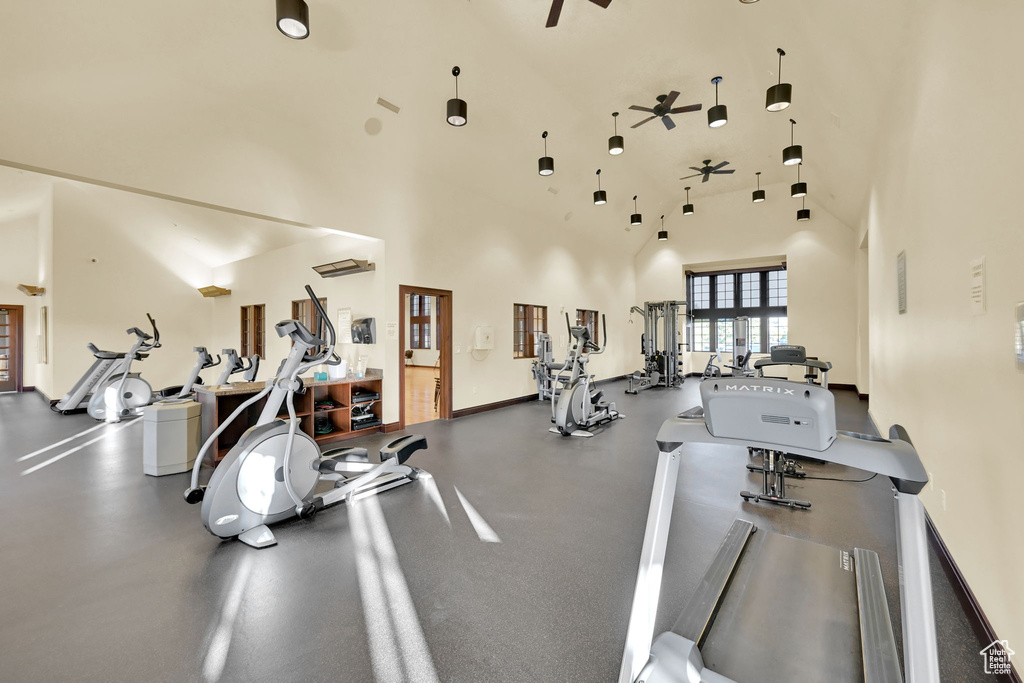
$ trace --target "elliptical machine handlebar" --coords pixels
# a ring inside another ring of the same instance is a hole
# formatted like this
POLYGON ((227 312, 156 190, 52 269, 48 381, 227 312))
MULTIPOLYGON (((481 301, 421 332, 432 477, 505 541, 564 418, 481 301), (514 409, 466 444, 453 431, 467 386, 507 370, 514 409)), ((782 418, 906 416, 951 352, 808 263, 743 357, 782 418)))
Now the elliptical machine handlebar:
MULTIPOLYGON (((326 311, 310 285, 306 285, 305 289, 319 314, 319 323, 317 333, 325 343, 319 352, 305 356, 299 374, 316 365, 326 362, 334 356, 334 348, 337 340, 336 331, 326 311), (326 340, 319 332, 324 329, 328 332, 326 340)), ((340 358, 335 362, 326 364, 340 365, 340 358)))

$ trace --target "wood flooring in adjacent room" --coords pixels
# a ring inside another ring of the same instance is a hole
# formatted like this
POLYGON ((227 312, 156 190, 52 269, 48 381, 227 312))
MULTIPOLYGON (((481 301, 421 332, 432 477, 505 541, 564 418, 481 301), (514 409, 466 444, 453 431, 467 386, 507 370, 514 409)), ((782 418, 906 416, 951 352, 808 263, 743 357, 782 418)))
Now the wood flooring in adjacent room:
POLYGON ((439 369, 433 367, 406 365, 405 369, 405 425, 413 425, 438 419, 439 415, 435 405, 435 393, 436 381, 439 376, 439 369))
MULTIPOLYGON (((624 395, 624 380, 601 386, 627 417, 598 429, 595 438, 579 439, 550 434, 550 403, 536 401, 451 420, 433 420, 405 431, 426 435, 430 446, 408 461, 425 472, 409 485, 273 527, 279 545, 261 550, 215 538, 201 526, 199 508, 183 502, 188 474, 152 478, 142 473, 143 422, 101 426, 84 415, 57 416, 35 394, 0 395, 0 516, 4 521, 0 559, 0 680, 27 683, 60 681, 250 683, 297 681, 456 683, 609 683, 617 679, 658 455, 655 436, 662 421, 698 403, 697 381, 687 380, 683 387, 624 395)), ((879 554, 897 640, 902 639, 892 497, 889 482, 792 481, 791 494, 814 502, 807 512, 743 503, 738 491, 761 485, 747 470, 745 449, 699 450, 685 455, 680 468, 657 630, 670 627, 737 515, 764 529, 835 546, 872 548, 879 554)), ((943 681, 1000 681, 983 675, 977 640, 933 553, 931 557, 943 681)), ((871 429, 865 402, 836 391, 839 429, 871 429)), ((808 465, 816 475, 863 480, 863 473, 843 467, 808 465)), ((354 439, 344 444, 378 449, 402 432, 354 439)), ((798 615, 800 604, 761 625, 766 635, 798 615)), ((432 404, 432 368, 425 384, 432 404)), ((761 683, 775 683, 767 666, 761 683)))

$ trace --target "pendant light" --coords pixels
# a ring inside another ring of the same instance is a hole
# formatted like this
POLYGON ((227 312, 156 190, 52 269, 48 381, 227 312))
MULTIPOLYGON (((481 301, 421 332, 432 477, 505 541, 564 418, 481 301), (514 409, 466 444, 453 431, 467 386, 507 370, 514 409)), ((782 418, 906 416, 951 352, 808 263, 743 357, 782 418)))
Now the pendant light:
POLYGON ((765 191, 759 188, 759 177, 762 172, 756 172, 757 180, 757 188, 752 194, 752 202, 757 203, 764 202, 766 197, 765 191))
POLYGON ((540 158, 538 162, 539 170, 539 174, 542 176, 551 176, 554 172, 554 159, 547 155, 546 140, 549 132, 545 131, 541 134, 544 141, 544 156, 540 158))
POLYGON ((718 84, 724 79, 720 76, 717 76, 712 79, 712 82, 715 86, 716 104, 708 110, 708 125, 712 128, 717 128, 723 126, 727 123, 727 106, 718 104, 718 84))
POLYGON ((810 218, 811 211, 805 207, 805 199, 802 199, 802 207, 797 213, 797 221, 808 221, 810 218))
POLYGON ((458 77, 461 72, 460 67, 456 66, 452 68, 452 73, 455 78, 455 85, 456 97, 447 101, 447 121, 451 126, 460 127, 466 125, 468 118, 468 110, 467 103, 458 97, 458 77))
POLYGON ((781 68, 782 58, 786 53, 779 47, 777 51, 779 55, 779 73, 778 71, 779 82, 768 89, 766 95, 766 110, 770 112, 782 111, 790 106, 792 98, 792 87, 790 83, 781 83, 781 68))
POLYGON ((783 163, 788 166, 801 164, 803 159, 802 152, 802 146, 794 144, 794 138, 795 120, 790 119, 791 125, 791 145, 783 150, 783 163))
POLYGON ((689 198, 688 193, 691 188, 689 187, 685 188, 687 200, 683 207, 683 215, 694 215, 694 209, 693 205, 689 202, 689 198))
POLYGON ((608 145, 609 154, 614 155, 622 154, 624 150, 624 142, 623 137, 617 134, 617 120, 618 112, 613 112, 613 136, 609 138, 608 145))
POLYGON ((803 164, 797 164, 798 172, 798 182, 791 185, 791 197, 795 198, 804 197, 807 193, 807 182, 800 182, 800 169, 803 164))
POLYGON ((299 40, 309 37, 309 13, 307 4, 302 0, 276 0, 277 14, 277 26, 281 33, 290 38, 299 40))
POLYGON ((598 182, 598 190, 594 192, 594 205, 602 205, 606 204, 607 200, 607 196, 606 191, 602 190, 600 186, 600 177, 601 171, 599 168, 596 173, 598 182))
POLYGON ((642 215, 638 212, 637 203, 637 196, 634 196, 633 199, 634 203, 634 207, 635 213, 631 215, 630 222, 630 226, 638 226, 642 224, 642 215))
POLYGON ((668 241, 668 233, 666 229, 665 231, 664 224, 664 215, 661 216, 661 229, 658 233, 658 241, 668 241))

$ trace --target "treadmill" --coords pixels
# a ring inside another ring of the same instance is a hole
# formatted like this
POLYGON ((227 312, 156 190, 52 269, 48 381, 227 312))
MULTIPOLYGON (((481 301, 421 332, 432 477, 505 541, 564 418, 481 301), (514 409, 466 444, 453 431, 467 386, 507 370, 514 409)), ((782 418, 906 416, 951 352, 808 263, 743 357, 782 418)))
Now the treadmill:
POLYGON ((923 504, 917 496, 927 482, 927 474, 904 428, 894 424, 887 439, 836 430, 834 398, 826 387, 761 377, 704 379, 700 387, 702 406, 665 421, 658 434, 659 457, 618 683, 773 683, 779 681, 862 681, 866 683, 932 683, 940 681, 923 504), (888 477, 893 485, 896 515, 905 677, 900 665, 877 554, 865 548, 835 548, 761 530, 742 518, 735 520, 691 597, 671 629, 653 638, 663 567, 680 461, 687 443, 770 449, 853 467, 888 477))

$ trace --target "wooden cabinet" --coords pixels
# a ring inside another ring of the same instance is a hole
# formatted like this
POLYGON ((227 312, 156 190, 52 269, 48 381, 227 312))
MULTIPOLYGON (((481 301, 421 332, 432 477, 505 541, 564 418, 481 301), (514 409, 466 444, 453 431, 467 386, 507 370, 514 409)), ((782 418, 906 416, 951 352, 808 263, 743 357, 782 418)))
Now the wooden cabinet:
MULTIPOLYGON (((300 421, 300 429, 315 439, 321 446, 343 440, 382 431, 382 371, 370 369, 364 378, 351 377, 339 380, 304 381, 305 392, 294 396, 295 411, 300 421)), ((265 388, 264 381, 220 386, 196 387, 196 399, 202 406, 202 428, 204 441, 243 403, 265 388)), ((266 397, 248 407, 219 437, 211 450, 219 461, 241 437, 246 430, 255 424, 266 402, 266 397)), ((288 419, 287 409, 284 405, 278 418, 288 419)))

